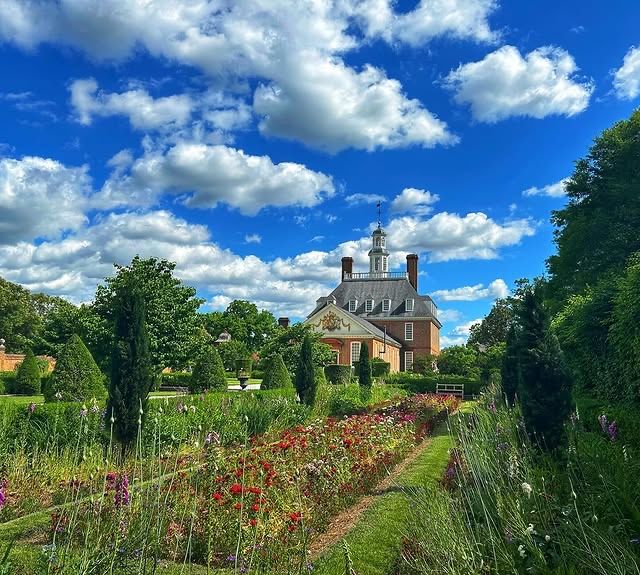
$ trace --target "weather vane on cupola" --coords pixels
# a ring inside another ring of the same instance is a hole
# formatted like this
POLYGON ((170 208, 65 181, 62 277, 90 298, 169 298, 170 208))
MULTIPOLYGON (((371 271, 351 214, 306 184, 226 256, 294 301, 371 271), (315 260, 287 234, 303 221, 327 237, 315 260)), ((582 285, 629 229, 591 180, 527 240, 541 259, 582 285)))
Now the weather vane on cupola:
POLYGON ((378 222, 378 226, 377 226, 380 230, 381 226, 381 201, 378 201, 377 206, 378 222))

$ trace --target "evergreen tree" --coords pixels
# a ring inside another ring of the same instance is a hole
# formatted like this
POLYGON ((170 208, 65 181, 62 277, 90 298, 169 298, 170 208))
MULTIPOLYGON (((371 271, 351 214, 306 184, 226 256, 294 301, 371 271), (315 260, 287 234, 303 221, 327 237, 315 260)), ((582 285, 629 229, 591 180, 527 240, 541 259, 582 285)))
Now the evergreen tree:
POLYGON ((113 428, 115 437, 121 442, 125 450, 131 447, 135 440, 147 407, 148 395, 153 386, 152 363, 149 348, 149 342, 145 318, 145 305, 140 291, 125 284, 118 291, 114 300, 114 343, 111 366, 111 377, 107 407, 107 415, 114 420, 113 428))
POLYGON ((369 358, 369 352, 367 342, 362 342, 359 361, 358 369, 359 383, 360 387, 366 390, 370 390, 372 383, 372 379, 371 364, 369 358))
POLYGON ((312 406, 315 400, 317 388, 315 377, 315 371, 313 363, 312 350, 312 339, 307 335, 304 338, 301 348, 295 376, 295 386, 301 401, 307 405, 312 406))
POLYGON ((540 447, 547 450, 552 450, 564 444, 566 440, 564 424, 572 409, 571 378, 556 337, 549 327, 549 318, 542 304, 540 288, 525 291, 519 311, 519 317, 521 330, 518 337, 518 363, 519 367, 518 390, 524 422, 529 433, 534 434, 540 447))
POLYGON ((79 336, 73 334, 61 350, 52 375, 50 384, 44 392, 46 401, 51 401, 55 398, 59 398, 64 401, 87 401, 93 398, 101 399, 106 396, 105 378, 95 362, 93 357, 79 336))
POLYGON ((503 358, 501 372, 502 387, 507 401, 510 406, 514 405, 518 385, 519 377, 518 334, 516 324, 512 323, 507 333, 506 343, 506 347, 503 358))
POLYGON ((24 359, 18 367, 16 375, 16 393, 23 395, 36 395, 40 393, 41 379, 41 371, 37 360, 32 350, 28 349, 24 359))
POLYGON ((215 391, 227 391, 227 382, 224 368, 221 357, 214 345, 208 344, 203 349, 195 364, 189 386, 191 393, 198 393, 206 390, 215 391))
POLYGON ((269 357, 265 363, 264 377, 260 388, 266 390, 270 389, 287 388, 293 387, 290 375, 283 361, 282 355, 278 354, 274 354, 269 357))

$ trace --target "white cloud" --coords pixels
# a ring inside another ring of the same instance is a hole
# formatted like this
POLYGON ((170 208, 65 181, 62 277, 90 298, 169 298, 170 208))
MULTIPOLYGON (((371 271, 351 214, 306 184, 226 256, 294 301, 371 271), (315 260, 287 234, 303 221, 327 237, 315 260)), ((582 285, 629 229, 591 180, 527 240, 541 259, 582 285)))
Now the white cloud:
POLYGON ((457 259, 493 259, 497 257, 500 248, 519 244, 523 237, 531 236, 536 232, 532 223, 529 219, 510 220, 503 223, 496 222, 483 213, 470 213, 463 216, 446 212, 440 212, 427 219, 416 217, 406 216, 393 219, 386 227, 389 237, 389 249, 410 252, 428 252, 430 261, 435 262, 457 259))
POLYGON ((173 126, 183 126, 190 120, 194 103, 188 95, 176 95, 153 99, 146 90, 138 89, 120 93, 108 93, 98 90, 98 83, 92 78, 73 81, 70 87, 71 101, 79 122, 85 125, 91 124, 94 116, 105 117, 119 115, 127 116, 135 129, 147 130, 173 126))
POLYGON ((574 116, 587 108, 594 87, 592 82, 579 79, 576 75, 578 69, 572 56, 565 50, 550 46, 538 48, 523 57, 516 47, 507 45, 489 54, 481 61, 461 65, 446 77, 444 85, 455 92, 454 100, 460 104, 470 104, 474 119, 483 122, 494 122, 516 116, 543 118, 550 115, 574 116))
POLYGON ((87 166, 68 168, 54 160, 28 156, 21 159, 0 158, 0 245, 38 237, 55 237, 64 231, 77 229, 86 222, 85 212, 91 190, 91 182, 87 166))
POLYGON ((483 318, 478 318, 456 326, 451 332, 455 335, 468 337, 470 333, 470 330, 473 325, 478 324, 482 322, 483 318))
POLYGON ((345 197, 345 201, 350 205, 373 204, 384 201, 386 199, 383 195, 375 194, 356 193, 345 197))
POLYGON ((487 287, 483 284, 477 284, 473 286, 467 286, 446 290, 439 290, 435 291, 431 294, 434 299, 446 301, 473 301, 490 298, 494 299, 507 297, 510 294, 505 281, 499 278, 491 282, 487 287))
POLYGON ((244 239, 247 244, 251 243, 260 244, 262 240, 262 236, 256 233, 252 234, 249 234, 245 235, 244 239))
POLYGON ((530 197, 539 195, 557 198, 565 196, 566 194, 565 186, 569 178, 565 178, 555 183, 544 186, 540 188, 534 186, 523 191, 522 194, 525 197, 530 197))
POLYGON ((443 323, 452 322, 456 322, 462 319, 463 315, 459 310, 451 309, 438 309, 438 319, 443 323))
POLYGON ((191 142, 179 142, 166 152, 151 150, 132 164, 128 175, 118 175, 106 183, 100 198, 102 205, 131 205, 132 193, 143 191, 140 203, 149 202, 148 194, 167 192, 187 195, 185 201, 190 207, 211 208, 222 202, 246 215, 254 215, 267 206, 291 206, 314 207, 335 193, 331 178, 322 173, 313 171, 300 164, 288 162, 274 164, 268 156, 251 156, 241 150, 221 145, 209 145, 191 142))
POLYGON ((400 213, 408 213, 416 215, 425 215, 433 211, 432 205, 439 200, 439 196, 423 189, 409 188, 405 188, 400 195, 395 197, 391 204, 391 210, 400 213))
POLYGON ((467 337, 453 337, 444 335, 440 335, 440 344, 442 349, 449 347, 458 345, 462 345, 466 344, 467 337))
POLYGON ((312 53, 296 54, 294 59, 273 83, 259 86, 254 93, 254 111, 263 118, 259 126, 262 133, 301 141, 310 146, 333 152, 349 148, 365 149, 370 151, 381 148, 399 148, 415 145, 431 148, 439 144, 454 144, 458 139, 449 132, 445 123, 426 110, 417 99, 407 99, 398 80, 387 78, 385 72, 368 64, 359 72, 347 66, 339 58, 328 58, 312 53))
POLYGON ((640 47, 634 47, 632 46, 624 57, 623 65, 613 73, 614 77, 613 82, 615 92, 618 98, 622 99, 631 100, 635 99, 640 93, 640 47))

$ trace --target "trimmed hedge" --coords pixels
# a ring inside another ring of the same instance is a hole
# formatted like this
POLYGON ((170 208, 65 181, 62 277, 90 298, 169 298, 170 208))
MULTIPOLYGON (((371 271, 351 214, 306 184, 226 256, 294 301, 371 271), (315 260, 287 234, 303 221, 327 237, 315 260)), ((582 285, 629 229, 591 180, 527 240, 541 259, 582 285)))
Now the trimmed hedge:
POLYGON ((190 373, 182 372, 169 372, 161 374, 161 380, 160 389, 162 390, 163 387, 183 387, 188 388, 190 385, 191 377, 192 377, 190 373))
POLYGON ((22 395, 39 395, 41 386, 41 371, 37 359, 31 350, 28 349, 24 359, 18 367, 16 372, 15 389, 15 393, 22 395))
POLYGON ((227 391, 227 383, 223 362, 216 348, 212 347, 208 347, 203 350, 194 367, 189 383, 189 389, 191 393, 199 393, 206 390, 217 391, 227 391))
MULTIPOLYGON (((372 377, 377 378, 384 377, 390 374, 390 363, 378 360, 373 360, 370 362, 372 377)), ((359 362, 353 362, 355 373, 359 373, 359 362)))
POLYGON ((336 385, 347 385, 351 382, 352 367, 345 365, 331 364, 324 367, 325 376, 329 383, 336 385))
POLYGON ((455 384, 464 384, 464 390, 465 396, 469 396, 478 395, 482 389, 482 383, 477 379, 453 375, 436 375, 422 376, 414 374, 410 372, 400 372, 391 375, 386 378, 386 384, 403 388, 412 393, 435 393, 438 383, 455 384))
POLYGON ((235 359, 235 364, 236 378, 240 371, 244 371, 251 376, 252 366, 252 360, 249 358, 242 359, 235 359))
POLYGON ((0 393, 5 394, 11 394, 15 393, 15 381, 16 375, 15 371, 8 371, 6 372, 0 372, 0 393))
POLYGON ((293 388, 293 385, 291 377, 280 354, 274 354, 273 356, 269 357, 265 363, 264 377, 262 378, 261 389, 265 390, 283 388, 293 388))

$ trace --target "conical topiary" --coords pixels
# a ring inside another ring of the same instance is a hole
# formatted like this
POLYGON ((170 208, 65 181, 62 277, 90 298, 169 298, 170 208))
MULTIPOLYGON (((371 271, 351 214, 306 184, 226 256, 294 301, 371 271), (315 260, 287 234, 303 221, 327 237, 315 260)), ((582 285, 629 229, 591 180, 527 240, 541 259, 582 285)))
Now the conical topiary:
POLYGON ((291 377, 284 363, 282 356, 276 353, 269 357, 266 362, 263 380, 261 384, 261 389, 263 390, 287 388, 292 388, 292 382, 291 377))
POLYGON ((36 358, 31 349, 28 349, 24 359, 17 369, 16 378, 16 393, 23 395, 36 395, 40 393, 41 379, 41 372, 36 358))
POLYGON ((106 378, 100 370, 90 352, 79 336, 74 334, 67 342, 62 349, 57 360, 51 379, 51 383, 43 391, 47 402, 55 399, 66 401, 87 401, 94 398, 101 399, 108 393, 105 384, 106 378))
POLYGON ((216 348, 211 345, 207 345, 202 351, 194 367, 190 383, 189 388, 192 393, 199 393, 206 390, 215 391, 227 391, 227 382, 223 362, 216 348))
POLYGON ((315 371, 312 356, 312 345, 310 335, 306 335, 303 340, 296 370, 295 384, 296 390, 301 401, 310 406, 314 405, 317 388, 315 378, 315 371))

